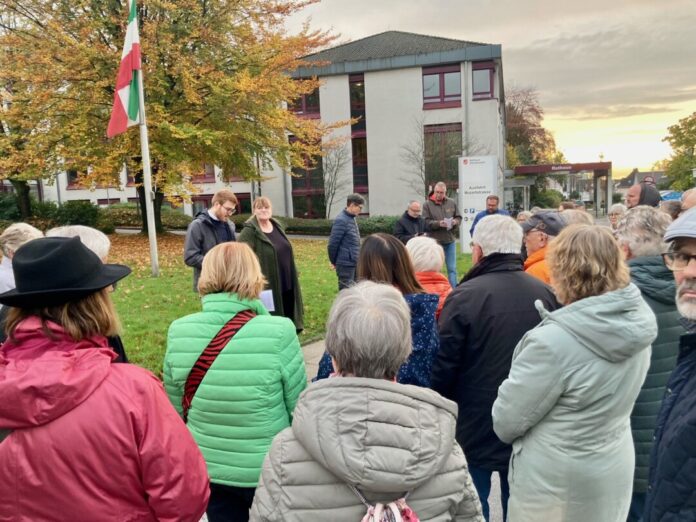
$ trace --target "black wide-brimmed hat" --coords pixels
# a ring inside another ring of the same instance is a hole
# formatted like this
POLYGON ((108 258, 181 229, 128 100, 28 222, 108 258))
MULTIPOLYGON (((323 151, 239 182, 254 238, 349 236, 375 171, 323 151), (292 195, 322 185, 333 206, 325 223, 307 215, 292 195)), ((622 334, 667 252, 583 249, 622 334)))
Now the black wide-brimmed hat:
POLYGON ((16 288, 0 295, 0 304, 22 308, 40 308, 61 305, 87 296, 109 286, 128 275, 132 271, 127 266, 114 264, 105 264, 76 237, 71 238, 52 237, 32 240, 18 249, 11 261, 15 278, 16 288))

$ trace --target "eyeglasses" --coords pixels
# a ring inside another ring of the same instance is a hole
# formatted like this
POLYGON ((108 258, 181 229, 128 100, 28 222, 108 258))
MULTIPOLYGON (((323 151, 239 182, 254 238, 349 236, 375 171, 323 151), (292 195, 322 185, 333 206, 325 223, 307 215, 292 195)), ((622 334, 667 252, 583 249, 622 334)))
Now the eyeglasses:
POLYGON ((669 270, 674 271, 681 271, 687 268, 690 262, 694 259, 696 259, 696 254, 690 254, 679 252, 668 252, 662 254, 663 261, 665 265, 669 270))
POLYGON ((228 206, 222 205, 222 207, 226 212, 228 214, 234 214, 236 210, 236 206, 228 206))

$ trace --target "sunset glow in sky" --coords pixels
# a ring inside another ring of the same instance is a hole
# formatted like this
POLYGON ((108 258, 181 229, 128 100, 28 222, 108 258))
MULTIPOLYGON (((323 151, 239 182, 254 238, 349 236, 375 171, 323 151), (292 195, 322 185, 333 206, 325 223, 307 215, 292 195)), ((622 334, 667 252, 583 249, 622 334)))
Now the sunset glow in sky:
POLYGON ((671 147, 662 141, 669 126, 696 111, 696 4, 693 0, 592 0, 559 2, 551 0, 430 0, 424 3, 412 0, 324 0, 290 19, 288 26, 291 31, 311 17, 311 28, 329 30, 339 34, 341 43, 389 30, 397 30, 502 45, 505 84, 537 88, 546 114, 544 126, 553 132, 558 146, 572 163, 597 161, 601 153, 606 161, 613 161, 614 178, 620 178, 635 167, 648 171, 656 161, 669 157, 671 147))

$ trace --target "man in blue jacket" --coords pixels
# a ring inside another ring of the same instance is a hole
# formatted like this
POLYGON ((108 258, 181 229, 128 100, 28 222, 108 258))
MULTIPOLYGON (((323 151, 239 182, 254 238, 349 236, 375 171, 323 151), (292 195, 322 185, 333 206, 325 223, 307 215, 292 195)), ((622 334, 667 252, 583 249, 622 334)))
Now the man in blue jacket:
POLYGON ((355 218, 359 215, 362 210, 364 203, 363 197, 358 194, 353 194, 347 197, 347 207, 336 217, 331 230, 328 246, 329 259, 337 274, 339 291, 355 283, 356 269, 360 246, 360 235, 358 226, 355 218))
POLYGON ((474 220, 470 229, 470 234, 473 239, 474 232, 475 228, 480 220, 485 217, 491 215, 499 214, 509 216, 509 212, 505 210, 499 209, 499 197, 493 194, 486 197, 486 209, 476 214, 474 220))
POLYGON ((696 209, 692 209, 681 216, 669 226, 664 239, 670 243, 668 252, 663 255, 665 265, 673 272, 677 287, 676 294, 677 309, 681 315, 686 332, 681 336, 677 364, 670 378, 657 421, 654 444, 651 455, 648 488, 644 517, 644 522, 659 522, 696 520, 696 406, 696 209))

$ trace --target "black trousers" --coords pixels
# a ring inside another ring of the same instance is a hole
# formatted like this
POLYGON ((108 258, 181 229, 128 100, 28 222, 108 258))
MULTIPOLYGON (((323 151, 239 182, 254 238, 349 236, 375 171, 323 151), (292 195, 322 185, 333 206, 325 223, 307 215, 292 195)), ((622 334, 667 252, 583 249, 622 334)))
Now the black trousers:
POLYGON ((249 511, 252 505, 256 488, 243 488, 210 483, 210 497, 206 513, 209 522, 247 522, 249 519, 249 511))

